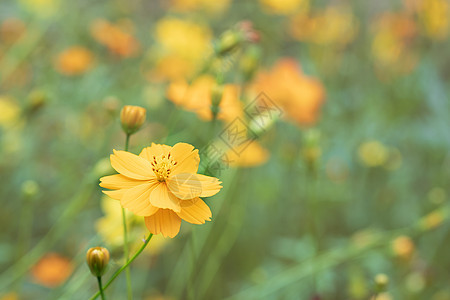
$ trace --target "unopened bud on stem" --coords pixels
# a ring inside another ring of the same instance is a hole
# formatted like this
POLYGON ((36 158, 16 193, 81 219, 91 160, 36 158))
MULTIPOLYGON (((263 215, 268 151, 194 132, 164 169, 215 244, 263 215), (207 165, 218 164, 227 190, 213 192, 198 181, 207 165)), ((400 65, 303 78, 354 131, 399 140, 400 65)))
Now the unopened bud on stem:
POLYGON ((224 32, 216 43, 215 45, 215 49, 218 56, 223 56, 229 54, 237 49, 241 47, 244 42, 256 43, 259 42, 260 38, 259 32, 253 28, 253 23, 249 21, 242 21, 233 28, 224 32))
POLYGON ((388 276, 384 274, 377 274, 375 277, 375 284, 376 292, 379 293, 383 292, 386 290, 389 280, 388 276))
POLYGON ((25 196, 30 197, 35 196, 39 191, 39 186, 35 181, 31 180, 26 180, 22 185, 22 191, 25 196))
POLYGON ((122 127, 126 134, 130 135, 138 131, 141 127, 145 121, 146 117, 146 109, 139 106, 135 106, 127 105, 122 108, 120 118, 122 127))
POLYGON ((304 145, 302 149, 302 156, 306 163, 309 170, 314 173, 317 171, 318 163, 322 153, 322 150, 320 144, 320 137, 321 135, 319 130, 311 128, 306 131, 303 140, 304 145))
POLYGON ((95 247, 91 248, 87 251, 86 260, 92 274, 97 277, 101 277, 105 272, 110 258, 109 252, 106 248, 100 247, 95 247))

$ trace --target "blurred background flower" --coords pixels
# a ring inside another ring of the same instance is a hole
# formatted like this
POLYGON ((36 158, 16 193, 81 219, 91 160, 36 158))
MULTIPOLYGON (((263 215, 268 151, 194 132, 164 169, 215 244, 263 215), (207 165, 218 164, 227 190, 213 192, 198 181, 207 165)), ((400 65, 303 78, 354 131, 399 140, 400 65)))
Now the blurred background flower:
POLYGON ((67 258, 57 253, 49 253, 42 257, 39 261, 33 268, 31 271, 31 274, 35 282, 49 288, 53 288, 58 286, 65 282, 72 273, 74 269, 72 262, 67 258))
POLYGON ((119 57, 125 58, 135 56, 139 49, 139 43, 132 34, 134 30, 134 26, 131 20, 123 19, 117 24, 110 23, 109 21, 102 19, 96 19, 91 25, 91 35, 96 41, 108 48, 110 52, 119 57))
POLYGON ((55 64, 58 71, 65 75, 76 75, 81 74, 87 71, 91 67, 93 59, 92 53, 88 49, 78 46, 74 46, 67 49, 60 53, 57 58, 55 64))
POLYGON ((294 59, 288 58, 283 58, 276 63, 270 71, 263 71, 257 75, 254 88, 257 91, 264 91, 275 104, 279 105, 288 118, 300 125, 312 125, 318 121, 321 106, 324 100, 325 94, 322 84, 316 79, 309 77, 302 73, 299 65, 294 59))

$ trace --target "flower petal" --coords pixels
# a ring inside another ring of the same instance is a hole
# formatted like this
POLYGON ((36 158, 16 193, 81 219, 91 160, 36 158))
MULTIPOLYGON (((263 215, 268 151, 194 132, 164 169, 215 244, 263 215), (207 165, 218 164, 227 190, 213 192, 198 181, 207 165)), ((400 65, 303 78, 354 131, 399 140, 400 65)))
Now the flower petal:
POLYGON ((152 192, 157 186, 160 183, 155 180, 153 182, 147 183, 142 184, 127 190, 123 195, 121 199, 121 205, 129 210, 139 216, 149 216, 155 213, 159 209, 150 204, 150 196, 152 192))
POLYGON ((239 99, 240 90, 238 86, 229 84, 224 86, 223 94, 222 99, 220 103, 220 110, 218 118, 225 120, 227 122, 232 122, 237 118, 243 116, 243 110, 242 103, 239 99))
POLYGON ((213 196, 222 189, 221 183, 217 178, 198 174, 183 173, 170 177, 170 180, 166 181, 169 189, 175 196, 183 200, 195 198, 200 196, 205 197, 213 196))
POLYGON ((182 173, 195 173, 197 172, 200 159, 198 152, 192 145, 185 143, 176 143, 170 152, 177 164, 173 169, 171 174, 174 175, 182 173))
POLYGON ((144 182, 132 179, 123 175, 119 174, 114 174, 116 175, 105 176, 99 179, 101 181, 99 185, 104 188, 116 190, 117 189, 126 189, 131 188, 144 182))
POLYGON ((143 149, 139 155, 141 157, 145 159, 150 162, 154 161, 153 160, 153 156, 157 156, 158 157, 162 155, 167 155, 172 148, 171 146, 164 145, 152 143, 150 147, 147 147, 143 149))
POLYGON ((212 216, 211 210, 205 202, 199 198, 197 198, 193 205, 185 207, 182 207, 181 212, 177 213, 177 215, 187 222, 194 224, 204 224, 206 220, 207 221, 210 221, 212 216))
POLYGON ((110 156, 111 164, 114 169, 119 173, 125 176, 133 179, 142 180, 146 180, 154 178, 155 176, 150 163, 146 160, 140 157, 129 152, 123 151, 119 151, 113 150, 114 154, 110 156))
POLYGON ((112 191, 104 190, 102 192, 111 198, 117 200, 121 200, 124 194, 128 189, 119 189, 121 190, 116 190, 112 191))
POLYGON ((262 147, 257 141, 254 141, 249 144, 244 144, 236 149, 231 149, 227 151, 225 155, 230 166, 237 167, 253 167, 258 166, 264 164, 268 160, 270 155, 269 151, 262 147))
POLYGON ((177 214, 172 211, 168 209, 159 209, 156 213, 151 216, 145 217, 145 224, 149 231, 153 234, 157 234, 161 233, 165 237, 169 237, 173 238, 177 235, 180 229, 181 223, 181 218, 177 214))
POLYGON ((157 184, 157 185, 151 193, 150 196, 150 201, 153 206, 164 209, 170 209, 178 213, 181 209, 179 202, 179 200, 176 196, 171 193, 164 182, 161 182, 157 184))

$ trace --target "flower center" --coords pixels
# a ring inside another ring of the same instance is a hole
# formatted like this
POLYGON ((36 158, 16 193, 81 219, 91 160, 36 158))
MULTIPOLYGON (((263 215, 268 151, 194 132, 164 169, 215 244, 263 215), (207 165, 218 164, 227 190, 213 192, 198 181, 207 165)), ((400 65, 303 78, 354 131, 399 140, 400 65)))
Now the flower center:
POLYGON ((159 157, 153 156, 153 162, 151 162, 152 168, 156 176, 158 181, 162 182, 166 180, 169 176, 173 168, 177 163, 176 161, 172 159, 170 152, 167 156, 163 155, 159 157))

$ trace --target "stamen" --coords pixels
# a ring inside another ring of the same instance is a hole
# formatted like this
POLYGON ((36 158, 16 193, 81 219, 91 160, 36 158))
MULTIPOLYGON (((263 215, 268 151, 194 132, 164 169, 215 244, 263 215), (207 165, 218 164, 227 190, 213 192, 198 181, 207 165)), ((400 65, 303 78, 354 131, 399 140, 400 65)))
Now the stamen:
POLYGON ((170 153, 168 153, 166 158, 166 155, 162 155, 159 157, 153 156, 153 162, 150 164, 154 167, 152 169, 156 176, 158 181, 163 181, 167 180, 168 176, 170 175, 173 168, 177 163, 172 158, 171 160, 172 157, 170 153))

